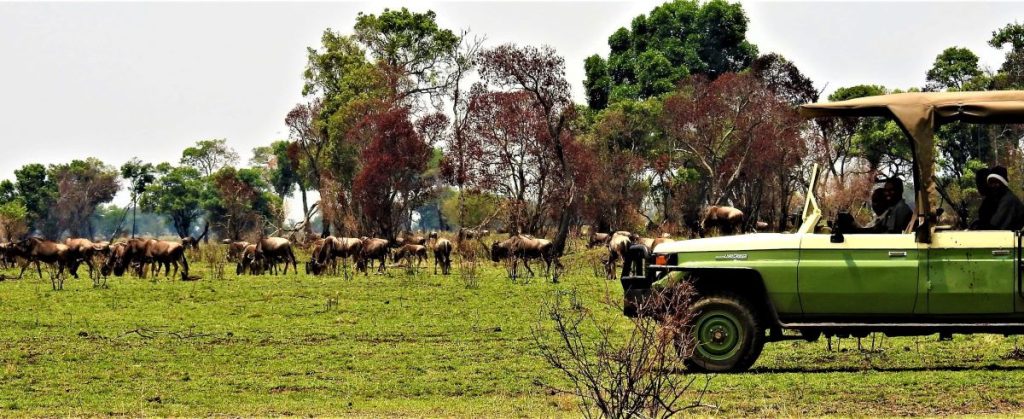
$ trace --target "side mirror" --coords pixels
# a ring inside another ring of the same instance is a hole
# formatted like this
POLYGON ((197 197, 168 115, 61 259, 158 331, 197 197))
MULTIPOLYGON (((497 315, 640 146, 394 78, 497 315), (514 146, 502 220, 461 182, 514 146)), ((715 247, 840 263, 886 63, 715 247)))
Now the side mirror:
POLYGON ((842 233, 837 230, 833 232, 833 233, 830 237, 830 242, 833 243, 842 243, 846 240, 845 239, 842 233))

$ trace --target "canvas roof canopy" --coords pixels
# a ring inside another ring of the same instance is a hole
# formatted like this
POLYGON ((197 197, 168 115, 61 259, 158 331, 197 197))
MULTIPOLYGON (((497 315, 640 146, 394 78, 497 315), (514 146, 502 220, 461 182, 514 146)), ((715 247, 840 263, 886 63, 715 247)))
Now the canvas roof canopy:
POLYGON ((800 107, 801 115, 807 117, 865 117, 872 116, 893 118, 909 138, 914 161, 913 171, 917 194, 918 219, 921 226, 918 230, 917 238, 919 242, 930 242, 930 217, 932 205, 928 198, 935 187, 934 174, 935 156, 934 133, 942 124, 957 121, 985 124, 1024 123, 1024 91, 986 91, 982 92, 919 92, 872 96, 836 102, 807 104, 800 107))

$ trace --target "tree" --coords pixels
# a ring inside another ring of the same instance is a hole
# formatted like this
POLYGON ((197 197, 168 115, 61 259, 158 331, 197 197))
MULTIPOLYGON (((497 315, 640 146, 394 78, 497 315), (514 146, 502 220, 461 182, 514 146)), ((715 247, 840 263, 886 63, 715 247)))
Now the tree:
POLYGON ((563 255, 570 226, 577 214, 575 195, 578 182, 585 181, 585 175, 578 170, 583 159, 573 159, 581 150, 568 126, 574 118, 575 109, 571 100, 569 84, 565 79, 565 61, 549 46, 539 48, 530 46, 522 47, 511 44, 506 44, 481 53, 480 74, 483 80, 500 88, 518 90, 526 93, 545 122, 543 142, 553 155, 555 163, 554 179, 557 188, 562 197, 559 207, 554 211, 558 214, 557 232, 552 244, 556 255, 563 255))
POLYGON ((229 166, 221 169, 211 176, 211 193, 205 203, 205 209, 210 212, 210 227, 219 235, 233 240, 254 239, 266 233, 266 227, 280 225, 279 215, 281 203, 263 180, 258 169, 237 169, 229 166))
POLYGON ((28 229, 28 210, 25 205, 21 200, 15 199, 16 200, 4 201, 0 206, 0 236, 6 241, 13 241, 27 233, 28 229))
POLYGON ((250 166, 263 169, 266 175, 266 180, 281 200, 291 195, 296 184, 300 182, 298 170, 288 155, 289 141, 274 141, 270 146, 258 147, 253 150, 254 156, 250 161, 250 166))
MULTIPOLYGON (((466 224, 466 200, 465 187, 470 178, 468 168, 474 161, 467 148, 466 132, 469 124, 469 109, 472 98, 472 94, 464 89, 463 84, 467 76, 475 67, 482 48, 483 38, 469 39, 467 33, 463 32, 460 37, 460 45, 455 53, 456 57, 452 60, 453 64, 449 73, 449 97, 451 104, 451 112, 450 137, 444 142, 445 147, 440 167, 443 176, 449 184, 457 187, 459 193, 457 194, 458 210, 454 213, 456 222, 460 226, 478 224, 466 224)), ((452 218, 452 214, 448 213, 447 218, 452 218)))
POLYGON ((226 139, 213 139, 209 140, 200 140, 192 147, 188 147, 183 151, 180 163, 190 165, 196 168, 204 176, 209 176, 224 167, 237 163, 239 157, 237 153, 226 145, 226 139))
POLYGON ((179 237, 185 237, 190 236, 193 222, 202 215, 209 181, 196 169, 190 166, 172 166, 166 162, 155 167, 158 177, 141 197, 139 204, 144 211, 160 214, 168 218, 179 237))
POLYGON ((361 210, 362 224, 367 231, 391 238, 396 237, 401 226, 405 225, 411 210, 419 206, 428 185, 422 176, 432 156, 432 149, 410 120, 410 109, 401 107, 382 110, 369 115, 351 132, 352 141, 366 144, 360 155, 361 167, 353 186, 353 196, 361 210))
POLYGON ((954 91, 971 90, 977 90, 983 88, 983 74, 978 65, 979 57, 967 48, 955 47, 949 47, 938 55, 932 67, 927 73, 927 90, 950 90, 954 91))
POLYGON ((582 140, 596 157, 592 163, 599 167, 594 172, 594 180, 583 197, 583 215, 598 231, 610 231, 616 229, 626 229, 640 231, 645 228, 643 201, 654 188, 661 194, 654 200, 667 205, 670 188, 665 187, 669 180, 663 171, 654 170, 659 160, 673 151, 671 143, 665 140, 659 121, 662 111, 662 101, 656 97, 640 101, 626 100, 620 101, 599 112, 582 140))
POLYGON ((110 202, 120 188, 118 170, 94 158, 83 160, 75 160, 68 164, 54 165, 49 168, 47 175, 57 183, 58 198, 51 209, 51 216, 56 219, 58 227, 57 233, 67 230, 72 237, 94 237, 94 229, 89 221, 97 206, 102 203, 110 202))
POLYGON ((794 106, 817 102, 821 93, 815 89, 813 81, 803 74, 796 65, 781 55, 776 53, 769 54, 760 56, 751 63, 751 73, 766 87, 788 103, 794 106))
POLYGON ((997 89, 1012 89, 1024 87, 1024 25, 1014 22, 994 31, 988 45, 998 49, 1002 49, 1009 45, 1004 61, 993 83, 997 89))
POLYGON ((155 180, 153 164, 148 163, 144 163, 136 157, 121 166, 121 177, 129 181, 129 190, 131 194, 132 212, 132 237, 136 236, 136 219, 138 199, 145 191, 149 184, 155 180))
POLYGON ((793 110, 749 74, 725 74, 713 81, 694 76, 681 85, 678 92, 666 99, 663 116, 666 132, 676 140, 688 158, 693 160, 706 181, 703 195, 709 205, 723 205, 729 199, 740 200, 734 188, 746 178, 759 177, 759 173, 752 172, 753 161, 761 161, 763 153, 775 148, 780 135, 795 136, 799 133, 798 125, 792 124, 793 110))
POLYGON ((289 129, 289 136, 292 140, 287 150, 290 164, 296 171, 296 184, 298 185, 303 206, 304 227, 307 233, 311 231, 310 217, 312 216, 307 197, 307 189, 321 190, 321 167, 325 166, 324 161, 327 145, 327 135, 322 123, 318 118, 321 112, 322 101, 314 100, 310 102, 297 104, 288 114, 284 120, 289 129))
POLYGON ((444 74, 460 43, 460 38, 450 30, 439 27, 436 22, 436 14, 432 11, 421 13, 412 12, 403 7, 399 10, 386 9, 379 15, 358 13, 354 30, 354 38, 364 45, 372 57, 394 75, 393 91, 397 102, 414 105, 404 100, 420 95, 436 98, 446 91, 448 79, 444 74))
POLYGON ((47 175, 46 166, 34 162, 14 171, 16 180, 15 184, 17 191, 17 196, 21 198, 27 208, 27 217, 26 221, 31 230, 38 230, 47 237, 55 237, 58 233, 56 224, 48 220, 49 209, 57 199, 58 194, 56 182, 47 175))
POLYGON ((524 91, 502 92, 489 92, 477 87, 470 103, 467 128, 464 141, 464 150, 469 157, 462 168, 465 179, 463 186, 471 193, 490 192, 509 201, 507 225, 513 233, 537 234, 544 222, 551 205, 558 200, 555 196, 559 189, 555 184, 556 157, 547 143, 547 128, 543 113, 536 107, 530 94, 524 91))
POLYGON ((608 104, 625 99, 642 99, 671 92, 677 83, 688 75, 703 74, 713 78, 728 72, 736 72, 748 67, 757 54, 757 48, 745 39, 748 20, 741 5, 729 3, 724 0, 713 0, 702 4, 696 0, 674 0, 656 7, 647 15, 640 15, 633 19, 630 29, 620 28, 609 37, 608 41, 611 51, 606 61, 597 56, 587 57, 585 85, 590 106, 598 111, 608 104))

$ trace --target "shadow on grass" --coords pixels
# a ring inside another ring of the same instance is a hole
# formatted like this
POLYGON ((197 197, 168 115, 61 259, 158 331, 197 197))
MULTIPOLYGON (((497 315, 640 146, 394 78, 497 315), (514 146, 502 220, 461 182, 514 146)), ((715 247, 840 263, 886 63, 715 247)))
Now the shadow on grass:
POLYGON ((1024 371, 1024 365, 1004 365, 989 364, 985 365, 957 366, 922 366, 900 367, 860 366, 838 367, 827 367, 823 368, 815 367, 789 367, 781 368, 755 367, 745 373, 747 374, 774 374, 797 373, 822 374, 827 373, 862 372, 870 371, 877 372, 936 372, 981 371, 1024 371))

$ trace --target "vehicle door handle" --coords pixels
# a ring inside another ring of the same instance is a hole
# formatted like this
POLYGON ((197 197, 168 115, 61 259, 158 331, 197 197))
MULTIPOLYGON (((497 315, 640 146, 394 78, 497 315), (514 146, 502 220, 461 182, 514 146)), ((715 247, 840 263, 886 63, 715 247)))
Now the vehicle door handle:
POLYGON ((905 257, 907 256, 907 252, 905 251, 889 251, 888 253, 889 257, 905 257))
POLYGON ((1010 251, 1006 249, 1002 249, 998 250, 994 250, 991 252, 993 256, 1006 256, 1010 255, 1010 251))

